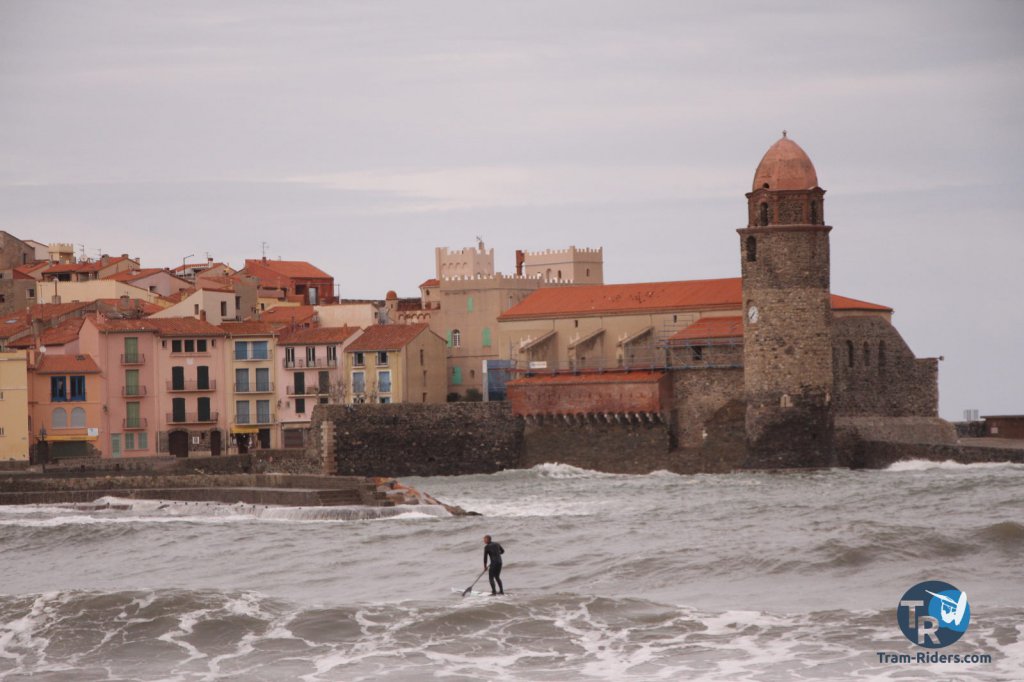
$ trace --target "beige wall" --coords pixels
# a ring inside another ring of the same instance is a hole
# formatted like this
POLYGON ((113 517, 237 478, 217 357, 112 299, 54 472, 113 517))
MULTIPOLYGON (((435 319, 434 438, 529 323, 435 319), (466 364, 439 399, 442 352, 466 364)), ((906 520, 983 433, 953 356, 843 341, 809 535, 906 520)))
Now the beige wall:
POLYGON ((603 247, 595 249, 570 247, 568 249, 531 252, 524 253, 524 274, 528 277, 540 277, 547 281, 558 281, 579 284, 603 284, 603 247))
POLYGON ((197 311, 205 311, 207 320, 210 324, 218 325, 227 320, 233 322, 238 314, 235 304, 235 293, 203 290, 198 290, 180 302, 152 315, 153 318, 176 318, 189 317, 200 318, 197 311), (221 314, 221 302, 226 302, 226 315, 221 314))
POLYGON ((402 402, 437 404, 446 402, 447 390, 446 345, 444 341, 428 329, 416 337, 403 351, 400 393, 402 402))
POLYGON ((377 324, 377 307, 371 303, 356 303, 354 304, 341 304, 319 305, 314 307, 320 321, 320 326, 327 327, 341 327, 346 326, 363 328, 377 324))
POLYGON ((28 391, 27 353, 23 351, 0 352, 0 430, 0 460, 29 460, 28 391))
POLYGON ((275 336, 270 335, 252 336, 233 336, 226 339, 227 347, 226 351, 227 363, 225 380, 228 391, 228 400, 227 405, 229 417, 227 422, 230 426, 229 431, 233 431, 238 427, 256 427, 270 430, 270 447, 279 447, 280 430, 278 426, 277 404, 278 400, 275 362, 277 353, 275 336), (250 344, 248 356, 252 356, 252 341, 266 341, 268 348, 267 358, 263 360, 257 359, 236 359, 235 344, 241 342, 250 344), (269 401, 270 421, 261 423, 258 419, 258 401, 269 401), (239 386, 236 380, 238 370, 245 370, 248 378, 248 391, 239 391, 239 386), (243 424, 239 421, 238 402, 248 402, 249 421, 243 424), (256 369, 266 369, 269 377, 269 385, 265 387, 257 385, 256 369))
POLYGON ((100 279, 80 282, 45 282, 41 281, 36 283, 36 298, 39 303, 51 303, 54 295, 59 295, 62 303, 67 303, 79 301, 94 301, 98 299, 117 299, 123 296, 148 302, 155 302, 160 296, 142 288, 114 280, 104 280, 100 279))
POLYGON ((446 247, 439 247, 435 248, 436 278, 467 277, 488 277, 495 274, 494 263, 494 249, 486 250, 481 240, 476 248, 468 247, 456 251, 450 250, 446 247))

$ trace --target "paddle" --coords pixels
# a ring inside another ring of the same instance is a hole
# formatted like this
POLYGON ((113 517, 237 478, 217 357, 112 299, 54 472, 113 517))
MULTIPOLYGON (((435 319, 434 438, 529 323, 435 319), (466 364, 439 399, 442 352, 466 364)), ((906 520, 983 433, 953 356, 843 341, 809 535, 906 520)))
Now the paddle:
POLYGON ((473 582, 462 594, 463 597, 467 596, 471 591, 475 585, 484 574, 488 570, 485 568, 478 576, 473 582))

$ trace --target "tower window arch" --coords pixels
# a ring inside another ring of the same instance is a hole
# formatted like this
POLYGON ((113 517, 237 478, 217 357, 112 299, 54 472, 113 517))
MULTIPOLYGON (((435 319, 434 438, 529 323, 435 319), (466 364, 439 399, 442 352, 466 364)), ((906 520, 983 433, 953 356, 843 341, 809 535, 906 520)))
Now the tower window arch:
POLYGON ((70 426, 73 428, 86 428, 86 413, 84 409, 80 407, 72 408, 70 415, 70 426))
POLYGON ((746 240, 746 260, 749 262, 755 262, 757 259, 757 244, 755 236, 748 236, 746 240))
POLYGON ((869 344, 866 340, 863 345, 863 358, 865 367, 870 367, 870 348, 869 344))
POLYGON ((810 223, 815 225, 819 223, 818 212, 818 204, 816 200, 812 200, 810 203, 810 223))
POLYGON ((854 345, 852 341, 848 340, 846 341, 847 353, 847 363, 848 367, 853 368, 855 361, 855 356, 854 345))
POLYGON ((879 370, 883 371, 886 365, 887 360, 886 355, 886 349, 884 340, 880 340, 878 350, 878 362, 879 370))
POLYGON ((67 428, 68 422, 68 418, 66 410, 63 408, 57 408, 52 412, 51 423, 51 428, 67 428))
POLYGON ((453 329, 451 333, 451 346, 455 348, 461 347, 461 331, 458 329, 453 329))
POLYGON ((766 202, 762 202, 759 207, 759 225, 763 226, 767 226, 769 222, 769 216, 768 205, 766 202))

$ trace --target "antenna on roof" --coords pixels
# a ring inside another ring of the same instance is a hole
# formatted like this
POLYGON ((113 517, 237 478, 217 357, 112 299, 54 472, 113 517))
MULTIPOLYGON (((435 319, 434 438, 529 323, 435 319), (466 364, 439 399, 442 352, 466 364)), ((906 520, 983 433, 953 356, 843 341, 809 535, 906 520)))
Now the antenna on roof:
POLYGON ((269 246, 267 242, 263 241, 261 241, 262 258, 265 260, 266 258, 266 253, 268 246, 269 246))

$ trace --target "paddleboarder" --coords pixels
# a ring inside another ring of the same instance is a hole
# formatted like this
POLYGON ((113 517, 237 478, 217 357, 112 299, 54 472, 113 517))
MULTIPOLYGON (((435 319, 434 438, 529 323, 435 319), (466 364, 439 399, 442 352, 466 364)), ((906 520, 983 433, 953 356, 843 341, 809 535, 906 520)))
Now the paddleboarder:
POLYGON ((488 560, 490 564, 488 576, 492 591, 492 596, 500 594, 504 595, 503 585, 500 576, 502 565, 502 555, 505 551, 499 543, 493 542, 490 535, 485 535, 483 539, 485 545, 484 550, 484 570, 488 570, 488 560))

